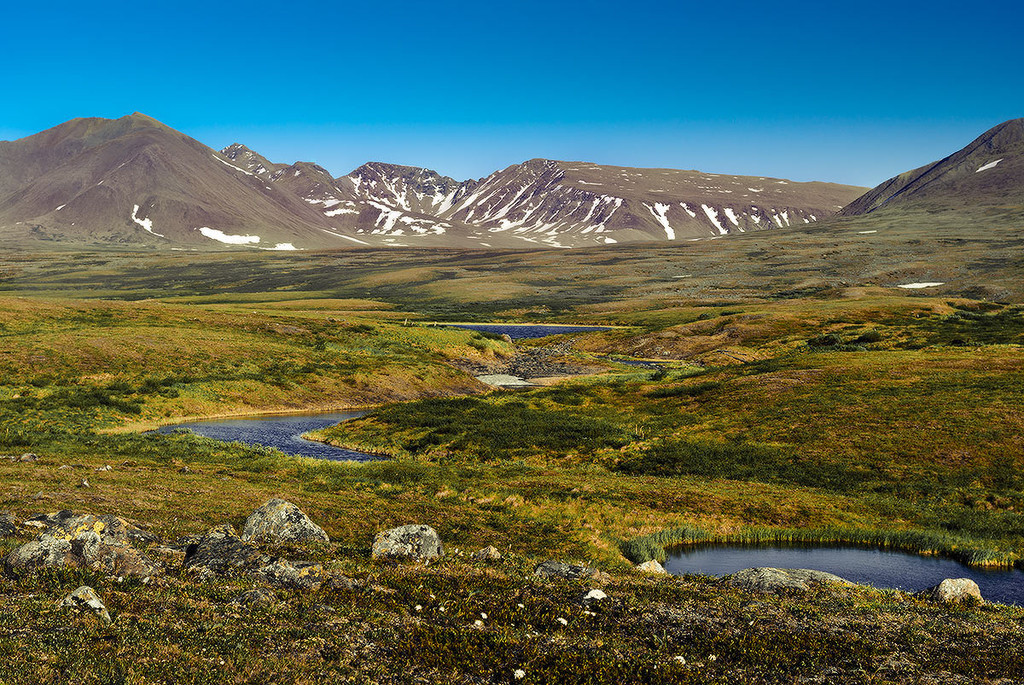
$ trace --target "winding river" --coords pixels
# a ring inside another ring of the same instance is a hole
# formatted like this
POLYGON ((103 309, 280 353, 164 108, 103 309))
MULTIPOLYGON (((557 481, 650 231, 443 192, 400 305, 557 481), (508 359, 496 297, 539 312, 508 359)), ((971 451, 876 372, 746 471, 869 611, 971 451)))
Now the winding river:
POLYGON ((374 455, 342 448, 305 439, 301 436, 307 432, 332 426, 340 422, 365 415, 368 411, 351 411, 330 413, 270 415, 204 420, 161 427, 158 432, 166 434, 180 429, 186 429, 198 435, 222 441, 236 441, 252 445, 258 445, 275 448, 287 454, 339 461, 366 461, 376 459, 374 455))

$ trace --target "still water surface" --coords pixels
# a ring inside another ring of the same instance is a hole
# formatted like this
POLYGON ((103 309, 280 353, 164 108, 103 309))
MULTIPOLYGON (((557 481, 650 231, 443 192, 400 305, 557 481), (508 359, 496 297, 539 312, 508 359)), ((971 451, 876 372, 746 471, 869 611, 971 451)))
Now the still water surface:
POLYGON ((531 324, 517 325, 493 324, 445 324, 460 328, 497 334, 507 334, 514 340, 543 337, 554 335, 572 333, 611 330, 609 327, 591 326, 549 325, 535 325, 531 324))
POLYGON ((675 575, 691 574, 726 575, 743 569, 755 567, 802 568, 829 572, 855 583, 911 591, 918 591, 935 585, 947 578, 969 578, 978 583, 983 597, 989 601, 1024 606, 1024 572, 1017 570, 988 571, 965 566, 952 560, 891 551, 857 548, 699 546, 667 549, 666 570, 675 575))
POLYGON ((218 440, 239 442, 276 448, 288 454, 332 460, 344 460, 365 461, 378 458, 372 455, 304 439, 300 436, 306 432, 331 426, 343 421, 365 415, 366 411, 342 412, 293 415, 280 415, 207 420, 162 427, 157 431, 165 434, 178 429, 187 429, 198 435, 218 440))

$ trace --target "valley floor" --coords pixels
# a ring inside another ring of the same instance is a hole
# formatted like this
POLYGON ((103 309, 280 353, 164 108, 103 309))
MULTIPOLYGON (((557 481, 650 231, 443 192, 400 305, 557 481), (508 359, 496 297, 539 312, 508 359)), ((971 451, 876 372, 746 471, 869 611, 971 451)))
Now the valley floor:
MULTIPOLYGON (((419 324, 466 314, 475 277, 461 274, 448 294, 418 281, 396 284, 392 265, 368 266, 341 285, 328 267, 296 288, 294 267, 311 268, 310 257, 266 257, 262 285, 242 278, 230 256, 205 292, 187 273, 160 282, 160 268, 101 255, 66 272, 60 259, 21 260, 0 303, 0 455, 37 454, 38 460, 0 459, 0 509, 17 520, 62 509, 130 518, 170 545, 225 522, 238 526, 254 508, 275 495, 295 502, 332 536, 328 546, 267 551, 319 563, 358 582, 348 587, 272 588, 268 604, 240 608, 231 601, 255 583, 248 575, 202 581, 183 571, 176 551, 162 552, 168 570, 150 583, 68 568, 1 580, 0 682, 1010 682, 1024 677, 1023 610, 994 605, 946 607, 890 590, 820 588, 807 595, 746 593, 707 577, 649 577, 632 564, 663 555, 665 546, 699 540, 795 540, 875 544, 947 555, 978 566, 1020 565, 1024 541, 1022 432, 1024 308, 1008 302, 923 294, 863 285, 771 295, 694 299, 622 288, 597 294, 587 279, 562 288, 559 311, 543 310, 543 292, 479 308, 468 318, 617 324, 616 330, 520 345, 468 331, 419 324), (370 416, 321 432, 320 439, 393 457, 362 464, 316 461, 185 434, 157 435, 124 430, 192 416, 381 404, 370 416), (609 371, 526 391, 490 391, 464 371, 507 366, 526 348, 558 346, 557 364, 609 371), (436 527, 449 552, 439 564, 391 566, 368 559, 374 533, 409 522, 436 527), (585 607, 580 599, 593 583, 539 580, 532 570, 543 559, 580 560, 610 573, 604 603, 585 607), (82 583, 96 588, 116 620, 111 628, 54 606, 82 583), (659 370, 616 365, 615 356, 668 360, 659 370), (489 564, 468 555, 491 544, 503 555, 489 564), (79 282, 75 299, 52 290, 79 282)), ((23 525, 0 541, 2 555, 32 538, 23 525)), ((554 269, 570 283, 579 262, 565 261, 554 269)))

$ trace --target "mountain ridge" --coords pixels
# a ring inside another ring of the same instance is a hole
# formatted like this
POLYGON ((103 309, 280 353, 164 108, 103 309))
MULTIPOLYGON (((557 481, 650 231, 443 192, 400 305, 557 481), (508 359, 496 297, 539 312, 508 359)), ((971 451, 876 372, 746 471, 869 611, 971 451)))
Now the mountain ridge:
POLYGON ((853 186, 667 169, 642 169, 532 158, 481 178, 459 181, 425 168, 371 161, 338 178, 313 162, 276 163, 238 142, 219 151, 138 112, 118 119, 79 118, 16 141, 0 141, 0 237, 8 241, 39 240, 60 243, 192 249, 315 249, 371 245, 507 248, 567 247, 664 240, 694 240, 813 222, 830 215, 864 190, 853 186))

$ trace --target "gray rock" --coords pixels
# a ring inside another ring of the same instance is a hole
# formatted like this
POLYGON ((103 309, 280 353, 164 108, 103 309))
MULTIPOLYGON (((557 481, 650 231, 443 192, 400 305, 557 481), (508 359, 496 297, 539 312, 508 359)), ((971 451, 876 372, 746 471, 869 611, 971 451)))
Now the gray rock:
POLYGON ((658 575, 663 575, 668 573, 661 563, 653 559, 637 565, 636 569, 643 573, 658 575))
POLYGON ((805 592, 811 588, 811 584, 828 583, 850 585, 853 584, 837 575, 815 570, 803 569, 757 568, 752 568, 739 571, 726 577, 728 583, 736 587, 753 592, 773 592, 781 590, 791 590, 805 592))
POLYGON ((270 585, 299 589, 314 589, 319 587, 328 579, 321 565, 317 564, 278 560, 257 569, 253 574, 270 585))
POLYGON ((107 626, 111 625, 112 621, 108 611, 100 598, 94 590, 88 586, 81 586, 73 592, 68 595, 59 605, 63 608, 72 608, 78 610, 83 610, 91 612, 103 625, 107 626))
POLYGON ((276 602, 276 596, 270 591, 264 588, 256 588, 242 593, 234 598, 230 603, 231 606, 238 607, 249 607, 261 605, 265 606, 270 605, 276 602))
POLYGON ((254 546, 242 540, 231 525, 225 524, 214 528, 195 542, 186 547, 183 565, 184 569, 195 569, 205 576, 210 574, 223 575, 235 571, 249 571, 265 565, 270 562, 269 557, 260 553, 254 546))
POLYGON ((553 560, 548 560, 538 564, 534 570, 534 575, 544 578, 558 578, 570 580, 595 580, 607 583, 610 578, 607 574, 596 569, 582 564, 570 564, 553 560))
POLYGON ((17 531, 16 520, 12 515, 6 514, 0 514, 0 538, 5 537, 10 537, 15 535, 17 531))
POLYGON ((56 514, 36 517, 29 522, 43 526, 45 531, 34 540, 12 551, 4 560, 5 571, 10 575, 16 576, 46 568, 87 568, 118 576, 153 576, 161 571, 160 565, 150 560, 131 545, 131 541, 151 540, 153 536, 129 524, 123 519, 111 516, 97 517, 87 514, 76 516, 67 510, 56 514))
POLYGON ((426 525, 405 525, 379 533, 375 538, 372 546, 371 555, 373 559, 407 559, 420 562, 428 562, 443 555, 442 544, 438 535, 434 529, 426 525))
POLYGON ((957 579, 945 579, 937 585, 921 591, 918 596, 922 598, 947 604, 962 604, 978 605, 984 602, 979 587, 975 581, 967 578, 959 578, 957 579))
POLYGON ((488 546, 479 550, 473 554, 473 558, 484 561, 498 561, 502 558, 500 553, 494 546, 488 546))
POLYGON ((241 535, 242 540, 255 543, 278 544, 286 542, 329 542, 329 537, 325 531, 314 523, 295 505, 284 500, 275 498, 270 500, 253 512, 245 522, 241 535))
POLYGON ((145 544, 159 542, 159 537, 120 517, 109 515, 96 516, 89 514, 75 514, 67 509, 58 512, 33 516, 26 520, 23 525, 39 528, 52 535, 59 537, 73 537, 84 530, 92 530, 112 540, 123 543, 145 544))

